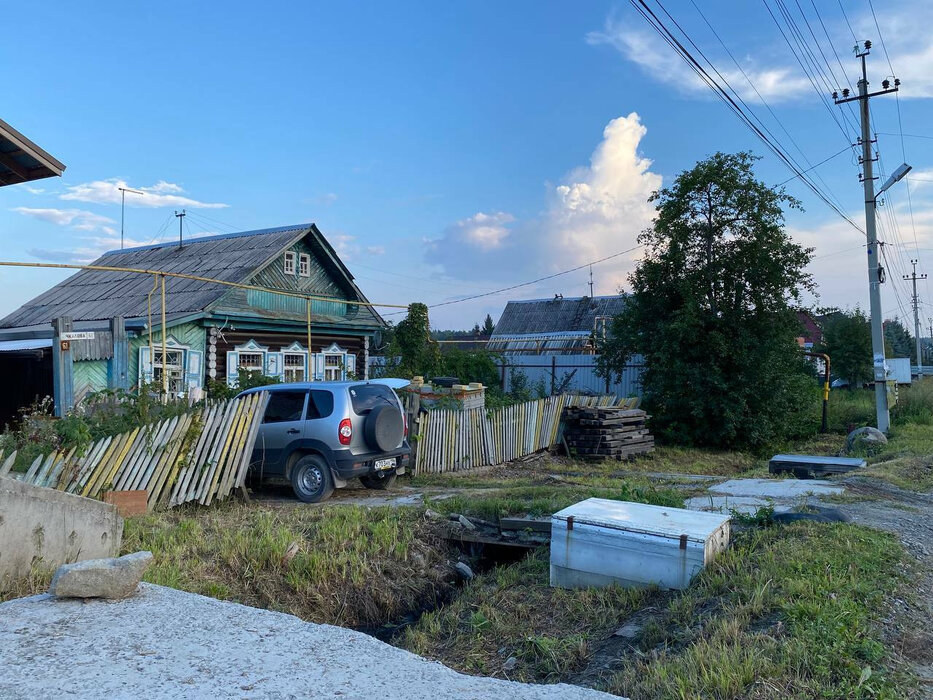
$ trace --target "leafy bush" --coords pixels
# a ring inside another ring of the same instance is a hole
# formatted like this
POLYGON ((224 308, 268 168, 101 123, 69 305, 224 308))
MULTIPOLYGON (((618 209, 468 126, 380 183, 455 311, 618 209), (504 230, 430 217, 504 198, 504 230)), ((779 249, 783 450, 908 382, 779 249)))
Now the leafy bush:
POLYGON ((229 386, 225 380, 207 379, 207 394, 211 399, 226 400, 234 397, 242 391, 253 388, 281 383, 279 378, 265 375, 258 371, 251 371, 240 368, 234 386, 229 386))
POLYGON ((145 385, 139 392, 128 392, 121 390, 105 390, 89 394, 68 414, 60 418, 54 417, 54 404, 50 397, 20 411, 20 419, 0 436, 0 448, 8 454, 17 449, 16 469, 23 469, 29 466, 38 455, 75 448, 80 454, 92 443, 105 437, 127 432, 137 427, 182 414, 191 409, 186 401, 161 402, 156 391, 145 385))

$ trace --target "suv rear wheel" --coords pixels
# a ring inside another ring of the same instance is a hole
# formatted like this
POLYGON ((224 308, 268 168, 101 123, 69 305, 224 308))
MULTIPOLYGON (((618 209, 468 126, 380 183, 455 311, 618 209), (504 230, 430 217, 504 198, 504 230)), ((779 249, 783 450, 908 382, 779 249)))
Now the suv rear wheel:
POLYGON ((390 472, 380 472, 360 477, 361 484, 368 489, 381 490, 385 490, 391 487, 395 482, 397 478, 397 474, 394 470, 390 472))
POLYGON ((295 494, 302 502, 313 503, 322 501, 330 497, 334 489, 333 478, 329 467, 324 459, 318 455, 308 455, 298 460, 291 472, 291 483, 295 494))

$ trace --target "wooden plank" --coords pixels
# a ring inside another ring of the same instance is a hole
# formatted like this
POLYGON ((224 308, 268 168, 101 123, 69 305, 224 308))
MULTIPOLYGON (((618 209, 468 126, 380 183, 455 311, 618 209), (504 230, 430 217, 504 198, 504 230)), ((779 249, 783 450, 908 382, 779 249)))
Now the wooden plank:
POLYGON ((25 483, 32 483, 36 475, 42 466, 45 459, 45 455, 38 455, 22 479, 25 483))
POLYGON ((184 440, 193 419, 193 414, 188 413, 182 417, 171 439, 167 444, 165 457, 154 472, 147 488, 148 494, 148 508, 152 510, 160 498, 162 489, 169 475, 175 467, 176 461, 181 450, 185 447, 184 440))
POLYGON ((177 480, 173 486, 169 498, 169 506, 173 507, 183 502, 181 498, 187 491, 188 486, 199 468, 201 457, 205 449, 205 445, 209 443, 211 436, 212 422, 219 409, 215 404, 204 408, 198 416, 202 426, 201 433, 188 461, 188 466, 181 471, 177 480))
POLYGON ((5 476, 10 472, 15 462, 17 454, 17 450, 14 450, 3 462, 0 466, 0 477, 5 476))
POLYGON ((208 505, 208 500, 213 488, 215 477, 218 472, 230 439, 231 429, 240 409, 240 400, 234 400, 231 404, 218 433, 218 439, 212 452, 210 463, 200 482, 197 497, 198 502, 204 505, 208 505))

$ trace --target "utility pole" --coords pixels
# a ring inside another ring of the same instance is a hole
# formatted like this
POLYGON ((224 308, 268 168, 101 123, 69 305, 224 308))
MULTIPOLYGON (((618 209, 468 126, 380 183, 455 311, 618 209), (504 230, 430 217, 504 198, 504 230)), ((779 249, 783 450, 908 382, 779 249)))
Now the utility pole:
POLYGON ((593 297, 593 274, 592 263, 589 267, 589 289, 590 295, 591 300, 593 297))
POLYGON ((183 248, 182 223, 183 219, 186 215, 186 211, 184 208, 180 214, 176 210, 174 213, 179 221, 179 248, 183 248))
MULTIPOLYGON (((883 271, 879 259, 880 253, 876 230, 876 220, 877 196, 874 190, 873 163, 869 103, 870 97, 897 91, 900 81, 895 79, 893 89, 887 79, 882 82, 883 90, 873 93, 868 93, 866 58, 870 51, 871 41, 865 41, 862 46, 855 45, 855 56, 860 59, 862 75, 858 83, 858 96, 849 96, 849 88, 842 90, 842 99, 834 91, 833 96, 836 105, 858 100, 860 109, 862 156, 860 160, 864 170, 861 178, 863 186, 865 207, 871 329, 877 424, 877 428, 884 433, 889 432, 890 422, 887 392, 887 371, 885 359, 880 286, 883 282, 883 271)), ((892 179, 882 187, 878 194, 898 180, 892 179)))
POLYGON ((125 208, 125 195, 127 191, 135 194, 144 195, 145 193, 141 191, 125 187, 120 187, 118 188, 121 192, 121 251, 124 247, 124 230, 125 208))
POLYGON ((912 299, 914 315, 914 325, 918 371, 918 375, 922 377, 923 372, 921 333, 919 314, 919 298, 917 292, 917 279, 922 280, 928 278, 925 273, 918 276, 916 270, 918 260, 910 260, 914 270, 911 275, 904 275, 902 279, 912 281, 913 289, 913 294, 912 299))

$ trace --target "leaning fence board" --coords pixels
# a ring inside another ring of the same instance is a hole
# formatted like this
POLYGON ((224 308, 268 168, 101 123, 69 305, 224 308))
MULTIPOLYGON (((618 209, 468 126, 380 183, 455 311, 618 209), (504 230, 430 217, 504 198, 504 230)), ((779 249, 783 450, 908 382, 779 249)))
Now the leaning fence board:
POLYGON ((480 408, 459 410, 441 409, 432 410, 420 416, 418 422, 417 447, 413 469, 416 474, 455 471, 496 464, 521 458, 540 450, 551 448, 559 443, 562 411, 567 406, 601 407, 631 407, 638 399, 620 401, 613 396, 588 397, 572 395, 560 395, 490 410, 480 408))
MULTIPOLYGON (((234 489, 243 485, 268 396, 266 391, 191 410, 187 413, 97 441, 80 452, 74 448, 37 456, 21 479, 30 484, 54 488, 95 498, 102 496, 105 490, 146 490, 149 510, 158 505, 174 506, 193 500, 208 504, 214 499, 223 499, 234 489), (196 423, 201 429, 196 439, 191 432, 196 423)), ((0 475, 8 472, 13 466, 16 456, 15 452, 4 460, 0 453, 0 475)))

